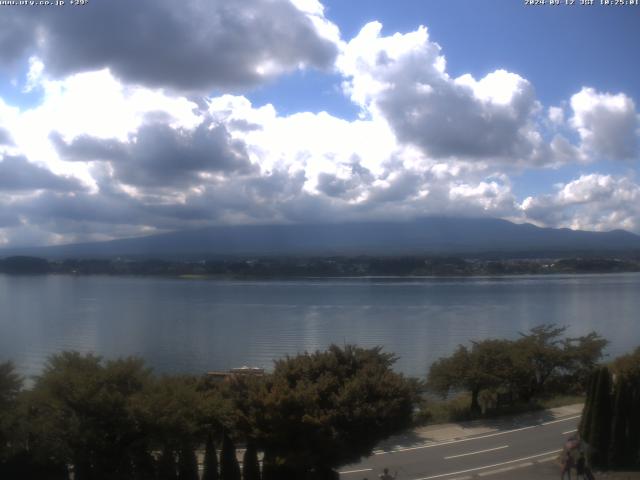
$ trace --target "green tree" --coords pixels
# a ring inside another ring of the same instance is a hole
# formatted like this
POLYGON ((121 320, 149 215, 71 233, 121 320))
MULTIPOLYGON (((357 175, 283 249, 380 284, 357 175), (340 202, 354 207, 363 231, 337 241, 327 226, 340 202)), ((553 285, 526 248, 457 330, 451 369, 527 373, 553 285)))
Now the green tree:
POLYGON ((178 465, 178 476, 179 480, 199 480, 197 458, 193 447, 189 445, 185 445, 180 449, 178 465))
POLYGON ((22 378, 16 373, 14 364, 11 362, 0 363, 0 407, 3 411, 10 407, 15 401, 22 388, 22 378))
POLYGON ((587 393, 579 427, 580 436, 584 439, 590 438, 590 434, 593 415, 593 403, 596 393, 599 370, 592 372, 589 378, 586 390, 587 393))
POLYGON ((622 356, 614 360, 610 367, 601 367, 591 377, 579 430, 582 437, 589 446, 590 460, 593 465, 599 468, 624 468, 637 469, 640 465, 640 382, 640 350, 636 350, 634 353, 622 356))
POLYGON ((22 387, 22 378, 16 373, 13 363, 9 362, 0 363, 0 462, 6 461, 14 448, 10 448, 15 441, 14 435, 16 426, 18 410, 17 400, 22 387))
POLYGON ((498 340, 491 339, 472 343, 471 350, 461 344, 452 356, 439 359, 430 367, 427 384, 431 390, 445 396, 454 391, 466 390, 471 393, 470 411, 474 414, 480 413, 479 395, 482 390, 493 389, 509 385, 513 369, 512 350, 512 343, 506 340, 498 340))
POLYGON ((129 410, 129 399, 141 390, 149 379, 150 373, 139 359, 130 358, 103 363, 100 357, 72 352, 65 352, 50 357, 41 375, 37 378, 32 392, 28 399, 29 423, 32 448, 42 450, 47 458, 57 458, 74 465, 75 479, 130 478, 133 474, 134 455, 140 440, 140 431, 129 410))
POLYGON ((567 365, 567 355, 563 348, 563 341, 561 336, 566 331, 566 327, 559 327, 552 325, 541 325, 532 328, 527 334, 521 334, 521 338, 514 342, 514 353, 515 379, 514 383, 520 398, 524 401, 529 402, 537 395, 541 393, 547 381, 562 368, 567 365))
POLYGON ((574 338, 562 338, 566 328, 549 325, 542 325, 533 328, 516 340, 492 339, 472 342, 470 347, 460 345, 451 356, 441 358, 430 366, 427 385, 433 391, 445 396, 457 391, 468 391, 471 395, 470 413, 477 415, 480 411, 479 396, 482 391, 504 391, 515 393, 522 401, 529 402, 537 396, 550 391, 558 392, 570 385, 576 390, 582 391, 598 361, 607 342, 594 332, 582 337, 574 338))
POLYGON ((260 470, 257 453, 256 447, 254 442, 248 442, 246 446, 245 452, 243 458, 243 467, 242 476, 243 480, 260 480, 260 470))
POLYGON ((236 455, 236 449, 229 435, 225 432, 223 436, 220 464, 220 480, 241 480, 241 474, 236 455))
POLYGON ((370 454, 379 441, 411 425, 414 404, 417 397, 416 384, 390 369, 396 359, 393 355, 381 352, 381 348, 364 349, 349 345, 342 348, 332 345, 327 351, 303 354, 277 361, 272 375, 262 381, 253 381, 248 391, 250 401, 254 406, 251 420, 256 440, 268 454, 263 475, 271 475, 266 464, 275 465, 282 475, 295 475, 297 479, 326 477, 332 479, 334 468, 357 460, 370 454))
POLYGON ((206 438, 205 449, 204 463, 203 480, 218 480, 219 477, 218 472, 218 462, 215 444, 213 439, 213 435, 209 433, 206 438))
MULTIPOLYGON (((611 363, 611 369, 616 378, 616 383, 624 385, 625 392, 624 399, 619 401, 624 407, 618 405, 618 399, 616 399, 617 412, 614 414, 620 417, 613 425, 623 422, 626 427, 626 435, 622 449, 622 453, 616 452, 615 458, 616 464, 636 469, 640 467, 640 346, 631 353, 618 357, 611 363)), ((617 436, 621 435, 620 430, 613 430, 612 435, 618 445, 623 441, 617 436)))
POLYGON ((175 453, 172 449, 168 448, 164 448, 161 452, 158 461, 158 480, 178 480, 176 459, 175 457, 175 453))
POLYGON ((268 450, 265 450, 263 457, 262 472, 261 479, 264 480, 279 480, 276 458, 274 454, 268 450))
POLYGON ((640 347, 638 347, 630 354, 619 356, 612 362, 611 369, 616 375, 623 376, 635 384, 640 384, 640 347))
POLYGON ((629 460, 626 456, 629 439, 629 429, 632 427, 629 421, 630 414, 633 407, 630 398, 630 387, 626 378, 618 378, 615 384, 614 389, 610 439, 608 453, 608 464, 614 466, 629 466, 629 460))
POLYGON ((597 369, 598 365, 602 358, 604 349, 609 342, 594 331, 588 334, 580 337, 564 339, 561 345, 564 353, 564 357, 561 368, 565 374, 564 381, 574 387, 577 393, 585 393, 584 389, 588 382, 590 375, 597 369))
POLYGON ((205 437, 202 424, 203 412, 203 396, 198 390, 198 378, 186 375, 176 376, 165 376, 154 379, 132 399, 131 410, 136 421, 148 439, 151 450, 162 450, 176 454, 185 449, 194 449, 202 443, 205 437))
POLYGON ((611 423, 612 419, 611 396, 611 375, 607 367, 601 367, 598 372, 595 391, 592 406, 591 423, 589 431, 589 436, 584 439, 590 446, 591 452, 590 459, 592 466, 603 468, 607 468, 611 423))

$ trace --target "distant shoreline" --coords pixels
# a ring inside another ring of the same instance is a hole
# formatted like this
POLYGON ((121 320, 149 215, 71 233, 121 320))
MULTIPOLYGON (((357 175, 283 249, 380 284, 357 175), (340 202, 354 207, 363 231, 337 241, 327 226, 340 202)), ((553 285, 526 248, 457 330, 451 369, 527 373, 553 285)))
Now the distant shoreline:
POLYGON ((18 256, 0 259, 0 273, 11 274, 51 274, 74 275, 146 276, 176 278, 188 280, 225 279, 325 279, 458 278, 484 277, 493 278, 529 275, 630 273, 640 272, 640 258, 585 257, 574 257, 554 259, 503 259, 493 260, 455 257, 419 256, 400 256, 378 257, 369 256, 347 257, 273 257, 220 259, 193 261, 111 259, 83 259, 51 260, 35 257, 18 256))

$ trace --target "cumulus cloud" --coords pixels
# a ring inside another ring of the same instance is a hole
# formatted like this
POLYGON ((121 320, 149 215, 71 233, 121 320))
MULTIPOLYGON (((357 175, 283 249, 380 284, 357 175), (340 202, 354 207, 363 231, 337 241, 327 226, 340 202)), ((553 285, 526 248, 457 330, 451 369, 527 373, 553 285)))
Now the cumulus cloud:
POLYGON ((79 181, 71 177, 57 176, 45 168, 32 164, 25 157, 17 156, 3 155, 0 162, 0 192, 16 192, 43 189, 54 191, 79 191, 83 188, 79 181))
POLYGON ((560 107, 551 106, 548 110, 548 117, 549 121, 556 125, 561 125, 565 122, 564 114, 564 110, 560 107))
POLYGON ((0 63, 30 58, 26 87, 43 95, 39 105, 21 109, 0 103, 0 244, 53 243, 100 240, 217 224, 275 223, 407 219, 428 215, 496 216, 548 225, 591 229, 628 228, 639 232, 638 187, 630 178, 592 174, 558 186, 554 193, 517 199, 509 176, 510 172, 580 162, 583 166, 599 158, 630 159, 637 155, 638 118, 631 98, 584 89, 561 107, 543 107, 536 99, 533 85, 519 74, 499 69, 478 79, 468 74, 451 78, 442 50, 423 27, 409 33, 382 36, 380 23, 370 23, 349 43, 341 43, 337 29, 326 18, 318 0, 251 0, 236 3, 198 0, 179 9, 167 0, 142 0, 126 7, 128 16, 119 16, 124 0, 113 0, 107 10, 104 1, 88 9, 64 9, 12 10, 12 16, 0 18, 0 39, 15 26, 35 34, 12 51, 0 50, 0 63), (343 90, 361 109, 360 117, 351 121, 325 112, 281 114, 273 104, 254 105, 244 96, 231 93, 284 72, 308 66, 330 68, 340 48, 335 68, 344 77, 343 90), (213 88, 226 92, 213 96, 206 93, 213 88))
POLYGON ((68 144, 58 135, 54 134, 53 138, 64 160, 89 162, 94 161, 109 161, 115 172, 115 177, 123 183, 135 186, 179 188, 195 184, 207 174, 218 173, 247 173, 251 167, 244 145, 241 141, 231 139, 225 127, 206 121, 191 130, 183 128, 172 128, 164 119, 152 120, 143 125, 131 135, 127 142, 83 136, 78 137, 68 144))
POLYGON ((640 228, 640 186, 630 178, 626 177, 600 174, 587 174, 565 184, 556 185, 556 193, 526 198, 522 204, 522 209, 527 218, 544 225, 577 229, 605 231, 622 228, 637 232, 640 228))
POLYGON ((358 35, 347 44, 336 65, 347 79, 344 86, 351 99, 372 115, 381 115, 386 118, 400 141, 419 146, 427 156, 438 158, 460 158, 470 160, 495 160, 512 163, 531 160, 540 148, 541 138, 536 134, 532 116, 539 110, 532 85, 519 75, 502 70, 495 71, 478 80, 467 74, 455 79, 450 77, 446 71, 446 62, 439 45, 431 41, 426 27, 420 27, 417 31, 385 37, 381 35, 382 25, 376 21, 364 27, 358 35))
POLYGON ((638 139, 640 132, 640 124, 639 117, 632 99, 623 93, 615 94, 597 92, 592 88, 583 88, 580 92, 572 96, 570 102, 573 114, 570 120, 572 127, 576 129, 582 141, 582 149, 587 153, 604 159, 621 160, 637 159, 639 151, 638 139))
POLYGON ((219 0, 196 0, 180 3, 170 0, 111 0, 106 2, 96 2, 82 8, 16 8, 0 20, 0 65, 15 63, 29 55, 36 55, 43 61, 49 74, 59 78, 76 73, 107 68, 125 82, 192 92, 208 92, 215 88, 236 89, 255 85, 278 74, 307 66, 325 69, 331 66, 336 55, 340 32, 324 16, 322 5, 315 0, 300 1, 278 0, 244 0, 238 3, 219 0))
POLYGON ((11 136, 8 131, 8 130, 5 129, 0 127, 0 146, 10 145, 14 144, 13 143, 11 136))

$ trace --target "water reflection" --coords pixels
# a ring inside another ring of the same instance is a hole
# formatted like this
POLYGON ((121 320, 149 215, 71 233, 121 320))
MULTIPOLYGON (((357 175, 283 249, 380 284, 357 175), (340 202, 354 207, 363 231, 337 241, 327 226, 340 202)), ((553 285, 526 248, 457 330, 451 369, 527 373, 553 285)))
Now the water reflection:
POLYGON ((166 372, 200 372, 248 364, 270 368, 274 359, 284 355, 324 348, 331 343, 355 343, 365 346, 381 345, 400 356, 397 368, 411 375, 424 375, 431 362, 469 340, 493 337, 515 338, 519 333, 544 322, 569 326, 568 334, 575 336, 596 330, 610 340, 609 352, 614 355, 628 351, 640 343, 640 327, 638 323, 640 274, 616 275, 554 276, 446 279, 423 278, 401 279, 345 279, 249 282, 227 281, 188 281, 156 278, 43 276, 37 277, 0 277, 0 359, 14 359, 23 375, 37 374, 49 354, 66 349, 96 352, 107 357, 138 355, 144 357, 156 370, 166 372))

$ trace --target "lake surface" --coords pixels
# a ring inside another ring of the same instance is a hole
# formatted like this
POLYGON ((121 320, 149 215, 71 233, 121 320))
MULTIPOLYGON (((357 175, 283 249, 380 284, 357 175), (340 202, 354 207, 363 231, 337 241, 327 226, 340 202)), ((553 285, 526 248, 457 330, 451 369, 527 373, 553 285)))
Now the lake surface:
POLYGON ((157 372, 202 372, 248 365, 271 368, 274 359, 299 352, 322 349, 332 343, 354 343, 368 347, 378 345, 400 357, 395 368, 411 375, 424 376, 431 362, 452 352, 458 344, 489 337, 516 338, 519 332, 546 322, 569 326, 568 335, 577 336, 595 330, 611 341, 607 351, 613 356, 629 351, 640 344, 640 273, 638 274, 529 276, 484 278, 318 279, 279 281, 184 280, 149 277, 54 276, 0 276, 0 361, 12 359, 24 375, 37 374, 50 354, 64 350, 95 352, 108 358, 131 355, 142 356, 157 372))

